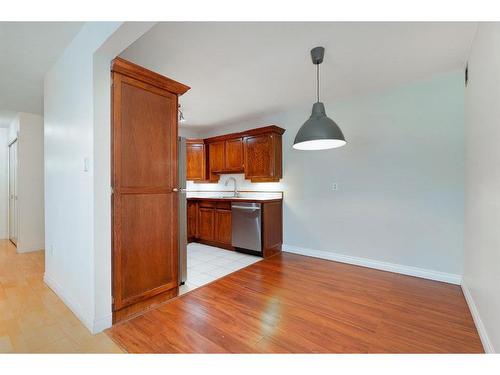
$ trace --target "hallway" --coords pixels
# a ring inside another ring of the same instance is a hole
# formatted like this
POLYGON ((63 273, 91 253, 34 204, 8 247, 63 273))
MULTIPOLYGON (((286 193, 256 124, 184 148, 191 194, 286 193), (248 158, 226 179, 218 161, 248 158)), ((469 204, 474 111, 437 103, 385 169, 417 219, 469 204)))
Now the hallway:
POLYGON ((120 348, 116 345, 104 334, 92 335, 47 285, 43 282, 44 264, 44 252, 40 251, 18 254, 15 247, 7 240, 0 240, 0 353, 117 353, 121 352, 120 348))

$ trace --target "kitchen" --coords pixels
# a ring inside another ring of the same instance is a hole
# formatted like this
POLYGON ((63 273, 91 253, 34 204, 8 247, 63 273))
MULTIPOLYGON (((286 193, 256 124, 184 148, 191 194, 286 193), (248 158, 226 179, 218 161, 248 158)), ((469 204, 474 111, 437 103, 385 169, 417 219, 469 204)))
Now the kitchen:
POLYGON ((201 183, 218 184, 223 175, 243 174, 243 178, 252 182, 279 182, 282 177, 282 136, 285 130, 277 126, 266 126, 242 132, 222 135, 204 139, 187 139, 181 138, 179 146, 180 158, 180 182, 184 179, 191 182, 189 191, 180 195, 180 206, 181 234, 184 221, 187 227, 186 234, 180 236, 181 283, 186 285, 180 288, 181 293, 195 286, 201 286, 203 281, 211 281, 217 276, 223 276, 242 267, 237 266, 251 264, 261 257, 266 258, 281 252, 283 224, 282 214, 283 208, 283 192, 247 191, 238 191, 237 179, 231 176, 225 180, 224 187, 232 185, 233 191, 197 191, 196 186, 201 183), (255 255, 254 257, 228 253, 228 250, 255 255), (197 246, 196 244, 205 244, 218 249, 197 246), (206 258, 210 252, 215 259, 206 258), (187 212, 187 218, 184 218, 183 212, 187 212), (187 197, 187 204, 183 201, 187 197), (185 245, 186 238, 189 245, 185 245))
POLYGON ((275 125, 265 125, 234 133, 227 133, 201 139, 178 137, 178 125, 184 117, 180 103, 181 95, 189 91, 190 87, 119 57, 112 61, 113 95, 112 164, 113 196, 113 322, 117 323, 263 259, 267 259, 282 252, 283 239, 283 191, 275 189, 283 177, 282 140, 285 129, 275 125), (243 179, 252 188, 240 192, 237 181, 243 179), (271 186, 269 190, 254 189, 254 186, 271 186), (231 182, 232 191, 227 188, 231 182))

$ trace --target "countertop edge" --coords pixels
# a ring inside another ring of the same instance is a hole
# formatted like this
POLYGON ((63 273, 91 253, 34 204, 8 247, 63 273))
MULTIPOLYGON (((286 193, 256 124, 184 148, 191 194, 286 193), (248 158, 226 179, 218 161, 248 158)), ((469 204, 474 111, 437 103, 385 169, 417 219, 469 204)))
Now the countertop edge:
POLYGON ((221 198, 199 197, 188 197, 187 200, 205 200, 221 202, 280 202, 284 199, 282 198, 267 198, 269 199, 263 198, 221 198))

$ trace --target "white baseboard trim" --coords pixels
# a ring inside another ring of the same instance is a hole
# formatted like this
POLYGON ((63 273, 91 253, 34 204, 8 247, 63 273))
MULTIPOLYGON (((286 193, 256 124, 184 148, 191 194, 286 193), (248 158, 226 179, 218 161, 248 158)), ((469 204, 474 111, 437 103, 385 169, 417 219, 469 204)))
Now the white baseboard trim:
POLYGON ((476 305, 469 288, 467 287, 466 283, 462 279, 461 287, 470 311, 472 315, 474 322, 482 343, 484 349, 486 353, 495 353, 494 348, 490 340, 485 327, 483 323, 476 305))
POLYGON ((100 318, 95 318, 93 326, 93 333, 96 334, 103 331, 108 328, 112 327, 112 313, 110 313, 105 316, 100 318))
POLYGON ((371 268, 386 271, 407 275, 443 282, 460 285, 462 279, 461 275, 448 273, 432 270, 409 266, 375 260, 366 258, 350 256, 337 253, 299 247, 283 244, 283 251, 302 255, 324 259, 371 268))
POLYGON ((80 304, 69 296, 60 285, 56 282, 49 276, 45 272, 44 277, 44 281, 57 295, 64 303, 77 317, 85 326, 90 332, 94 333, 93 330, 94 327, 93 320, 90 314, 83 309, 80 304))
POLYGON ((44 251, 44 247, 36 247, 28 249, 22 248, 18 246, 16 248, 17 253, 25 253, 39 251, 44 251))

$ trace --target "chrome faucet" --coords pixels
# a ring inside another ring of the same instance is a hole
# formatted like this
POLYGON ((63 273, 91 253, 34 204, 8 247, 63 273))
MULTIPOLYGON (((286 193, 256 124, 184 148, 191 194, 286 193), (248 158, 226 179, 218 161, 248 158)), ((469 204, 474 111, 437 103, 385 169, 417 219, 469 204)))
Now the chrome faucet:
POLYGON ((228 186, 229 181, 231 181, 231 179, 234 183, 234 190, 233 195, 234 197, 238 197, 239 195, 239 193, 237 189, 237 182, 235 178, 234 177, 230 177, 226 180, 225 185, 226 186, 228 186))

